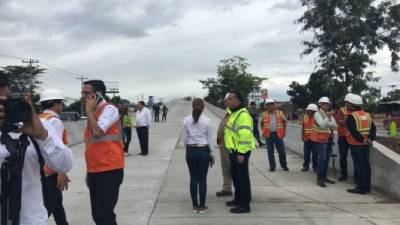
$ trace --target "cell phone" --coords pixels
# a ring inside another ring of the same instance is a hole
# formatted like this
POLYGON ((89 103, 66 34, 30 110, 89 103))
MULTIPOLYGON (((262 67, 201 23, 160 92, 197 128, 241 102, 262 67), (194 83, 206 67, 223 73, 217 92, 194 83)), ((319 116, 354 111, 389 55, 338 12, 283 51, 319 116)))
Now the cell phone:
POLYGON ((100 92, 96 92, 96 94, 98 101, 97 99, 97 104, 104 100, 104 98, 100 92))

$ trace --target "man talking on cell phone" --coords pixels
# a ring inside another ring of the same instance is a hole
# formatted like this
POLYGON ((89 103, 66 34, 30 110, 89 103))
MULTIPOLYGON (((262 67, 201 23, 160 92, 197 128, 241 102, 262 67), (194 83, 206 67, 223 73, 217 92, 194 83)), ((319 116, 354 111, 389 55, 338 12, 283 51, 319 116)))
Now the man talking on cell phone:
POLYGON ((84 104, 87 116, 87 126, 84 133, 86 148, 85 156, 87 164, 87 175, 86 180, 90 193, 92 216, 96 225, 117 225, 114 209, 118 201, 119 192, 119 188, 122 183, 124 174, 123 170, 124 166, 124 160, 123 139, 118 109, 114 106, 108 103, 103 97, 106 91, 106 88, 103 81, 98 80, 85 81, 82 90, 82 100, 84 104))

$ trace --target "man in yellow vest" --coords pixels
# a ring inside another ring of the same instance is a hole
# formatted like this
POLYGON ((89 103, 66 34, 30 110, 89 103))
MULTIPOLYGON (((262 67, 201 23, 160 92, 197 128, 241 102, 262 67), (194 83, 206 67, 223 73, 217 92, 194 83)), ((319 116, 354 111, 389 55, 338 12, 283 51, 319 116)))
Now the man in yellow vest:
POLYGON ((239 92, 231 91, 228 97, 228 106, 230 110, 230 114, 226 124, 226 127, 224 133, 224 141, 226 149, 230 152, 230 157, 231 175, 235 191, 234 200, 225 203, 233 208, 229 211, 236 214, 241 213, 250 213, 251 190, 249 172, 249 158, 252 150, 255 149, 255 142, 253 134, 253 121, 251 116, 244 105, 244 100, 242 96, 239 92))
POLYGON ((96 225, 116 225, 116 217, 114 209, 118 201, 119 193, 119 188, 122 183, 124 174, 124 160, 123 139, 120 118, 118 109, 114 106, 107 103, 103 96, 106 94, 106 88, 103 81, 98 80, 85 81, 82 90, 82 99, 84 103, 87 116, 87 126, 84 132, 85 146, 86 146, 85 157, 87 165, 87 185, 89 189, 93 219, 96 225))
POLYGON ((336 122, 333 116, 335 112, 333 111, 329 111, 331 107, 331 103, 328 97, 321 97, 318 102, 320 108, 314 115, 314 124, 313 129, 311 135, 311 140, 314 142, 313 146, 318 152, 318 157, 317 182, 316 182, 318 186, 325 188, 327 183, 335 184, 335 182, 327 178, 327 170, 331 153, 331 148, 329 147, 332 135, 332 130, 336 128, 336 122))
POLYGON ((271 172, 275 171, 276 166, 274 152, 274 145, 275 145, 278 153, 279 159, 280 164, 283 170, 290 171, 287 165, 285 149, 283 139, 285 137, 286 129, 286 119, 282 111, 276 109, 275 101, 272 99, 266 99, 266 110, 263 114, 263 119, 261 122, 261 126, 263 131, 263 135, 266 139, 266 144, 268 153, 268 157, 270 169, 271 172))
POLYGON ((369 158, 370 148, 372 143, 376 136, 376 128, 373 122, 369 113, 365 112, 361 109, 362 103, 362 97, 358 95, 353 94, 349 100, 349 109, 353 112, 346 118, 346 123, 348 130, 347 140, 350 146, 351 154, 353 159, 353 163, 357 177, 355 180, 356 182, 356 187, 353 189, 348 189, 348 193, 361 194, 365 194, 371 192, 371 168, 369 158))
POLYGON ((309 104, 306 109, 306 114, 303 119, 302 122, 302 139, 304 143, 303 149, 304 153, 304 161, 302 171, 305 172, 309 170, 310 160, 311 162, 310 158, 312 158, 312 162, 313 170, 317 172, 318 158, 318 154, 317 150, 313 147, 313 143, 311 139, 311 135, 314 124, 314 113, 318 111, 318 106, 315 104, 309 104))
MULTIPOLYGON (((45 165, 44 170, 45 174, 44 185, 45 185, 44 202, 49 216, 53 215, 55 221, 57 225, 68 225, 65 212, 63 205, 63 198, 62 191, 69 189, 68 188, 68 184, 70 181, 68 177, 65 173, 58 173, 53 169, 47 165, 45 165)), ((68 139, 66 131, 63 123, 60 118, 60 114, 62 113, 64 106, 64 97, 61 91, 57 89, 46 89, 41 93, 40 97, 40 101, 41 107, 43 111, 39 117, 43 124, 47 124, 52 127, 57 134, 56 135, 62 140, 64 144, 68 144, 68 139)))
POLYGON ((349 145, 347 141, 347 136, 348 130, 346 125, 346 121, 347 117, 351 112, 348 107, 349 101, 352 95, 353 94, 349 93, 345 96, 344 103, 346 105, 338 110, 335 117, 338 124, 337 133, 338 131, 338 143, 339 151, 340 163, 340 167, 341 175, 338 180, 341 181, 346 181, 347 179, 348 174, 347 169, 347 161, 349 149, 349 145))

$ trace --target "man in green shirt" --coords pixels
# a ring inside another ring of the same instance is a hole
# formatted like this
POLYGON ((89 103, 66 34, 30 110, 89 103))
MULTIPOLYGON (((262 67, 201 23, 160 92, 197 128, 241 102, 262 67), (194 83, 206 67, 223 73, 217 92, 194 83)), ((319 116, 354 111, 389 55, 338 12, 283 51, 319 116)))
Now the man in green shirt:
POLYGON ((132 112, 128 107, 124 107, 122 111, 122 125, 124 137, 124 148, 125 156, 129 155, 128 150, 131 141, 132 135, 132 129, 133 125, 132 112))

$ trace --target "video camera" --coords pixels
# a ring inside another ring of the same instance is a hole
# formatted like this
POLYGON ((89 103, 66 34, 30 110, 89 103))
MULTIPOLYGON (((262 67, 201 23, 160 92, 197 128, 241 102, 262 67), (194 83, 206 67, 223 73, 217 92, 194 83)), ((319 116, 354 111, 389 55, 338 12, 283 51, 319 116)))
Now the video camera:
POLYGON ((5 110, 5 120, 3 124, 0 129, 2 133, 8 133, 17 129, 19 123, 29 121, 31 118, 33 113, 31 105, 25 101, 23 97, 20 95, 15 95, 17 94, 8 96, 6 100, 2 101, 0 101, 0 104, 4 106, 5 110))

